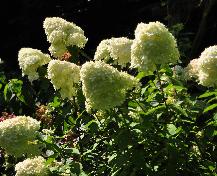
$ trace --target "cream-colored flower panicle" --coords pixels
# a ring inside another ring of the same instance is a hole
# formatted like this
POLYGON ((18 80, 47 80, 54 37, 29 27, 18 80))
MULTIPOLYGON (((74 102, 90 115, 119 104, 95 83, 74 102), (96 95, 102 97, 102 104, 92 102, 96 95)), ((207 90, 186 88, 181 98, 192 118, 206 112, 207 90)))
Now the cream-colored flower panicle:
POLYGON ((45 32, 46 33, 48 42, 51 43, 49 50, 53 56, 58 58, 62 56, 66 51, 67 53, 67 47, 70 46, 76 46, 80 48, 83 48, 87 42, 88 39, 84 36, 84 32, 80 27, 76 26, 77 25, 72 22, 69 22, 59 17, 49 17, 45 19, 43 25, 45 32))
POLYGON ((40 153, 39 144, 37 144, 36 139, 37 131, 39 130, 40 126, 40 122, 28 116, 15 116, 17 117, 11 119, 7 119, 2 122, 0 122, 0 146, 5 149, 6 153, 13 155, 17 157, 24 155, 22 154, 33 155, 37 155, 40 153))
POLYGON ((187 79, 195 78, 199 83, 200 84, 207 87, 216 87, 217 85, 217 45, 215 45, 207 48, 203 51, 198 59, 195 59, 191 60, 187 67, 185 69, 187 75, 188 75, 187 79))
POLYGON ((41 66, 46 65, 51 59, 49 55, 47 54, 42 53, 40 50, 29 48, 21 48, 18 53, 18 57, 19 65, 22 70, 23 77, 25 75, 29 76, 28 77, 28 78, 31 82, 38 79, 39 78, 39 74, 37 73, 37 69, 41 66))
POLYGON ((120 105, 124 102, 126 93, 126 91, 131 89, 135 86, 136 86, 138 82, 137 81, 134 77, 124 72, 120 72, 116 69, 108 64, 105 63, 101 61, 92 62, 92 61, 84 64, 81 69, 81 73, 82 89, 84 94, 86 98, 86 105, 88 109, 91 108, 97 110, 107 110, 120 105))
POLYGON ((141 23, 139 23, 135 31, 135 38, 131 47, 131 66, 137 68, 142 71, 147 72, 152 72, 156 69, 156 65, 163 65, 171 63, 176 63, 178 60, 180 55, 178 50, 176 41, 174 37, 162 23, 158 22, 151 22, 147 24, 141 23))
POLYGON ((216 45, 209 47, 204 50, 201 54, 198 60, 199 64, 198 71, 199 69, 198 76, 199 84, 200 84, 204 86, 211 87, 216 87, 217 85, 217 45, 216 45))
POLYGON ((16 176, 48 176, 49 174, 48 169, 45 164, 46 160, 43 157, 39 156, 34 158, 29 158, 15 165, 16 176))
POLYGON ((198 59, 194 59, 190 61, 190 62, 184 70, 185 72, 185 76, 187 80, 189 80, 193 78, 198 78, 199 68, 198 69, 199 65, 199 61, 198 59))
POLYGON ((133 41, 125 37, 121 37, 119 38, 114 38, 103 40, 100 43, 97 48, 95 53, 94 60, 102 60, 106 62, 110 60, 111 58, 114 62, 114 63, 122 66, 126 66, 127 63, 130 63, 131 57, 131 46, 133 41))
POLYGON ((48 79, 50 79, 53 86, 55 90, 59 90, 60 88, 60 93, 63 99, 64 98, 69 98, 69 99, 76 95, 76 89, 77 91, 76 84, 78 84, 80 80, 80 67, 75 64, 66 61, 54 60, 53 60, 49 62, 48 67, 48 79))

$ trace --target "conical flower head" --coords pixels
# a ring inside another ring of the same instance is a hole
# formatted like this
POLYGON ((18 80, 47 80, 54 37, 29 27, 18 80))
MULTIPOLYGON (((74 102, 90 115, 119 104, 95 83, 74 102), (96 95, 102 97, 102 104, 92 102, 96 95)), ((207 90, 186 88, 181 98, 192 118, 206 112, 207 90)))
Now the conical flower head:
POLYGON ((190 61, 190 62, 184 70, 185 70, 186 79, 189 80, 193 78, 198 78, 198 74, 199 72, 198 68, 199 64, 199 60, 198 59, 194 59, 190 61))
POLYGON ((13 155, 17 157, 21 156, 24 154, 31 155, 35 155, 40 153, 39 145, 35 143, 37 132, 40 128, 40 122, 28 116, 15 116, 17 117, 11 119, 7 119, 2 122, 0 122, 0 146, 5 149, 5 150, 8 154, 13 155))
POLYGON ((47 54, 42 53, 40 50, 29 48, 21 48, 18 54, 18 59, 20 68, 22 69, 22 73, 23 75, 27 75, 29 80, 32 81, 36 80, 39 78, 39 74, 37 73, 37 69, 41 66, 46 65, 51 59, 49 55, 47 54))
POLYGON ((45 163, 46 161, 43 157, 39 156, 38 157, 32 158, 28 158, 25 160, 16 164, 15 167, 16 175, 14 176, 48 176, 48 168, 47 168, 45 163))
POLYGON ((125 37, 121 37, 119 38, 114 38, 102 40, 98 46, 96 51, 95 53, 94 60, 102 60, 106 62, 110 60, 111 59, 115 62, 113 63, 120 65, 124 67, 128 63, 130 63, 131 57, 131 46, 133 41, 125 37))
POLYGON ((198 60, 198 79, 200 84, 204 86, 211 87, 216 87, 217 85, 217 45, 215 45, 207 48, 202 52, 198 60))
POLYGON ((61 57, 66 51, 67 53, 67 47, 70 46, 76 46, 80 48, 83 48, 87 42, 87 38, 84 36, 84 32, 82 29, 72 22, 69 22, 61 18, 57 17, 49 17, 45 19, 43 25, 45 32, 46 33, 48 42, 51 43, 49 50, 54 57, 61 57))
POLYGON ((131 47, 131 66, 139 69, 140 70, 147 72, 152 72, 156 69, 156 65, 164 65, 170 63, 175 63, 178 61, 179 57, 179 52, 177 48, 177 44, 175 38, 162 23, 158 22, 150 22, 149 24, 139 23, 135 31, 135 38, 131 47))
POLYGON ((115 68, 101 61, 92 62, 92 61, 84 64, 81 69, 81 73, 82 89, 84 94, 86 98, 86 106, 89 108, 100 110, 107 110, 120 105, 124 102, 126 93, 126 91, 131 89, 135 86, 136 86, 138 82, 135 78, 124 72, 120 72, 115 68))
POLYGON ((76 95, 76 89, 77 91, 76 84, 78 84, 80 80, 80 68, 76 64, 65 61, 55 60, 53 60, 49 62, 48 67, 48 79, 50 79, 52 84, 55 90, 59 90, 60 88, 60 93, 62 97, 63 98, 67 98, 71 99, 72 97, 76 95))

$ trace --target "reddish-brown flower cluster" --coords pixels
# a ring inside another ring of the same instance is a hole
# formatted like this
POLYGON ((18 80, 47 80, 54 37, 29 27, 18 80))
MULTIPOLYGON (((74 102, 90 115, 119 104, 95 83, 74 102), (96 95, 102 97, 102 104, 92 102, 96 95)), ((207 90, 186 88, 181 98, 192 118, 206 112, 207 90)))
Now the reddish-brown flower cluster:
POLYGON ((75 147, 75 145, 78 139, 79 135, 71 131, 69 131, 65 136, 64 134, 64 138, 61 142, 61 143, 66 144, 66 143, 70 145, 71 147, 75 147))
POLYGON ((5 121, 3 120, 10 119, 16 117, 13 113, 11 114, 10 114, 7 112, 2 112, 2 114, 0 118, 0 122, 5 121))
POLYGON ((71 54, 68 52, 66 52, 62 55, 61 60, 69 61, 71 58, 71 54))
POLYGON ((43 105, 41 105, 37 107, 36 114, 36 119, 39 120, 44 123, 50 125, 52 122, 52 117, 51 115, 47 113, 47 106, 43 105))

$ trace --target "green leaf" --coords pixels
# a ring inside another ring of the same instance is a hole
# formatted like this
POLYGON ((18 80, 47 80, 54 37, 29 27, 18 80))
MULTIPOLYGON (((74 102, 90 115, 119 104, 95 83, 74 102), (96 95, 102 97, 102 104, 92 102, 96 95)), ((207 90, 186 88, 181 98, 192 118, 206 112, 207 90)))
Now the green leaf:
POLYGON ((140 80, 144 77, 146 76, 145 72, 139 72, 136 77, 139 81, 140 80))
POLYGON ((217 123, 217 113, 213 116, 213 120, 217 123))
POLYGON ((82 172, 82 167, 81 163, 75 162, 74 162, 70 164, 70 171, 73 173, 79 174, 79 176, 82 172))
POLYGON ((53 100, 53 102, 49 103, 49 105, 55 108, 60 106, 61 103, 59 98, 56 96, 55 96, 53 100))
POLYGON ((4 72, 0 72, 0 81, 1 83, 6 84, 6 75, 5 77, 4 72))
POLYGON ((8 92, 9 88, 7 83, 4 89, 4 98, 7 102, 8 98, 8 96, 7 98, 8 94, 8 92))
POLYGON ((167 129, 170 135, 175 135, 177 133, 177 129, 175 125, 173 124, 168 124, 167 127, 167 129))
POLYGON ((117 154, 118 153, 115 153, 110 156, 108 156, 108 163, 109 163, 114 159, 116 158, 117 154))
POLYGON ((210 97, 210 96, 217 95, 217 92, 207 92, 199 96, 199 98, 203 98, 210 97))
POLYGON ((171 104, 173 105, 169 105, 178 113, 180 113, 186 117, 188 117, 188 115, 186 111, 187 110, 185 110, 181 107, 175 104, 171 104))
POLYGON ((92 120, 86 124, 85 127, 86 129, 90 130, 91 133, 93 133, 97 132, 99 128, 98 125, 95 120, 92 120))
POLYGON ((49 157, 46 161, 46 163, 44 164, 48 165, 52 163, 55 159, 55 157, 49 157))
POLYGON ((203 112, 204 113, 209 111, 212 110, 217 107, 217 103, 215 104, 213 104, 205 108, 203 112))
POLYGON ((128 107, 134 108, 135 109, 138 105, 139 104, 133 101, 129 101, 128 103, 128 107))
POLYGON ((80 153, 78 149, 76 148, 65 148, 65 151, 70 152, 68 153, 80 155, 80 153))
POLYGON ((214 130, 213 135, 213 136, 217 136, 217 130, 214 130))
POLYGON ((97 147, 99 144, 100 143, 96 143, 94 144, 92 149, 88 150, 87 151, 83 153, 83 155, 87 155, 88 154, 93 152, 91 151, 94 151, 97 147))
POLYGON ((16 95, 21 94, 22 90, 23 81, 21 80, 15 79, 11 79, 8 84, 9 87, 12 92, 16 94, 16 95))
POLYGON ((150 115, 156 112, 160 111, 165 110, 165 105, 163 105, 153 108, 149 109, 145 114, 146 115, 150 115))

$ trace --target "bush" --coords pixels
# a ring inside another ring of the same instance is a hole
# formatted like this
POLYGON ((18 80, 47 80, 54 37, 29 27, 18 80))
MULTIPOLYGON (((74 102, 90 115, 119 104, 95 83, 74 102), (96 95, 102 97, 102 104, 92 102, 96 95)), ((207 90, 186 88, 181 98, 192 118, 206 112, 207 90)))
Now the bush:
POLYGON ((0 142, 1 148, 1 174, 32 175, 92 175, 131 176, 174 175, 178 176, 187 175, 195 176, 216 175, 216 163, 217 159, 216 140, 217 112, 216 114, 217 100, 216 79, 215 74, 216 70, 217 50, 215 45, 204 51, 199 58, 190 63, 185 69, 181 67, 180 56, 175 38, 161 22, 153 22, 146 24, 140 22, 135 30, 135 39, 129 39, 125 37, 105 39, 98 46, 93 60, 85 54, 84 49, 87 40, 82 29, 74 24, 60 18, 54 18, 46 18, 43 24, 48 41, 51 45, 49 49, 51 56, 43 53, 39 50, 30 48, 23 48, 19 51, 18 58, 23 77, 9 79, 2 70, 0 77, 0 95, 2 114, 0 121, 0 138, 5 138, 10 129, 16 129, 16 135, 10 134, 15 146, 20 139, 25 139, 27 150, 19 150, 19 156, 8 153, 8 147, 0 142), (39 128, 31 130, 32 136, 36 137, 36 141, 28 141, 28 134, 23 133, 19 126, 28 126, 21 122, 11 125, 5 125, 19 117, 29 116, 41 123, 39 128), (39 153, 35 157, 27 155, 32 150, 29 144, 36 144, 42 146, 39 153), (26 165, 32 162, 31 170, 26 165))

